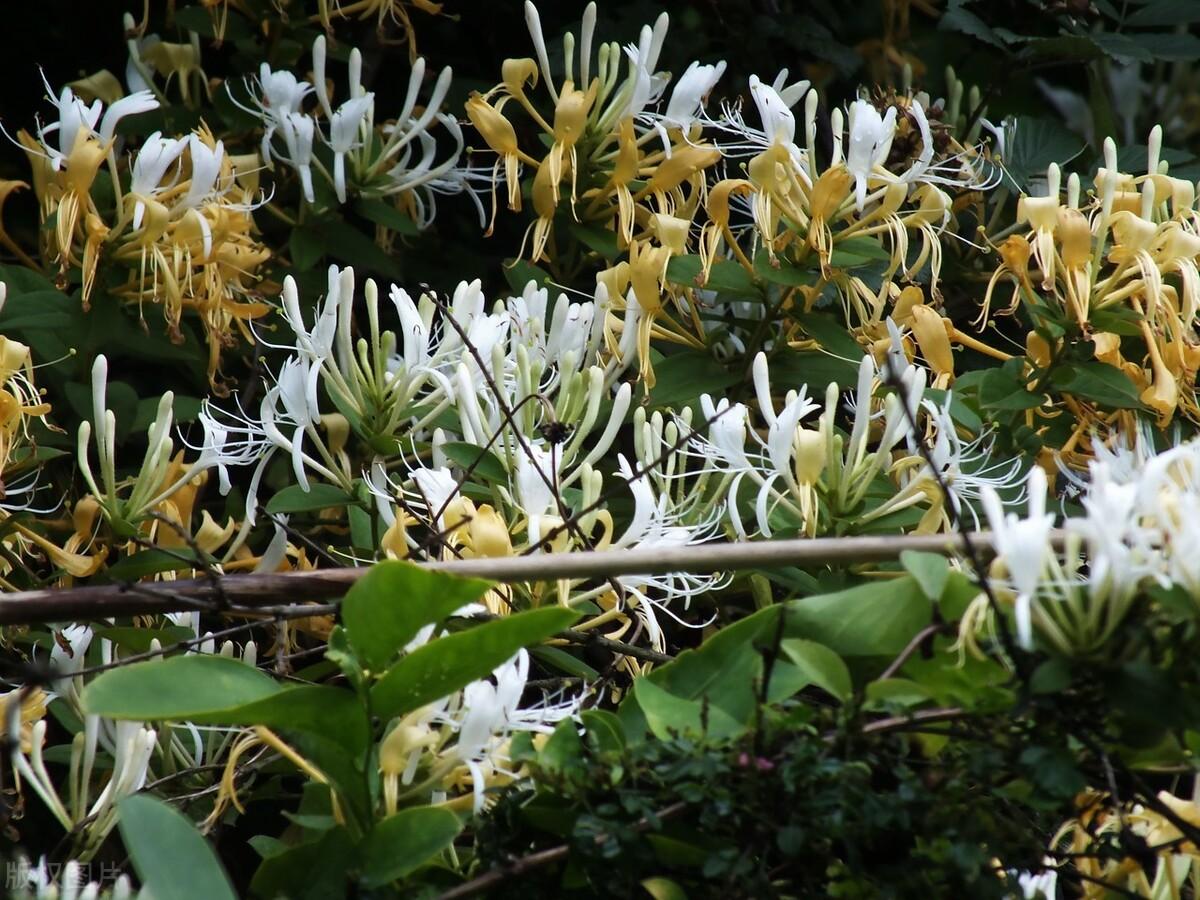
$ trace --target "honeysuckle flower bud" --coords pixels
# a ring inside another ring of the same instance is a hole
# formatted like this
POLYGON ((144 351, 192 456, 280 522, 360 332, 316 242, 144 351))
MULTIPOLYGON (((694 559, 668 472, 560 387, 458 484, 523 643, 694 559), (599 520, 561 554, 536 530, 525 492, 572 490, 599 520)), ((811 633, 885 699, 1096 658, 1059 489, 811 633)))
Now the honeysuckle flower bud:
POLYGON ((818 431, 799 427, 795 433, 795 456, 794 473, 797 483, 801 485, 810 486, 816 483, 825 469, 827 458, 827 444, 824 436, 818 431))
POLYGON ((327 120, 331 120, 333 116, 326 80, 326 63, 327 53, 326 38, 324 34, 319 34, 314 40, 312 47, 312 54, 314 89, 323 113, 327 120))

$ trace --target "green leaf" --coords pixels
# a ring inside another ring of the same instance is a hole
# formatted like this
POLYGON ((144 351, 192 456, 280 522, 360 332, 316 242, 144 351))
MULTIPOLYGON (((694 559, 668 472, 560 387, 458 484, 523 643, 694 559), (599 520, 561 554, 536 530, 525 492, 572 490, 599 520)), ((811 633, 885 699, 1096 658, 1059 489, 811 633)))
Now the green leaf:
POLYGON ((480 599, 492 587, 490 582, 432 571, 404 561, 389 561, 376 564, 349 589, 342 603, 342 620, 353 648, 366 668, 381 672, 402 648, 412 640, 423 626, 439 623, 456 610, 480 599))
POLYGON ((550 275, 544 270, 533 264, 521 259, 505 259, 503 267, 504 276, 512 291, 516 294, 521 294, 529 282, 533 281, 538 288, 552 287, 550 275))
POLYGON ((716 740, 728 738, 743 732, 747 726, 718 707, 701 700, 692 700, 677 696, 665 690, 646 678, 640 678, 635 681, 631 696, 635 699, 645 717, 647 725, 654 736, 660 740, 669 740, 677 736, 705 737, 716 740))
POLYGON ((834 383, 845 386, 854 384, 857 376, 858 361, 862 356, 861 351, 851 358, 844 358, 834 351, 823 350, 819 351, 791 351, 771 357, 770 369, 773 383, 790 388, 805 385, 809 388, 809 397, 823 397, 828 385, 834 383))
POLYGON ((670 282, 688 287, 699 287, 716 291, 721 294, 740 297, 755 297, 761 293, 753 278, 742 265, 731 260, 715 260, 711 266, 707 282, 701 283, 702 261, 698 255, 673 256, 667 266, 666 278, 670 282))
POLYGON ((324 831, 314 840, 297 845, 263 860, 251 881, 251 892, 254 896, 272 898, 286 897, 290 900, 320 900, 349 894, 348 873, 356 866, 358 846, 344 826, 324 831))
POLYGON ((655 407, 671 406, 676 408, 695 402, 700 394, 721 392, 741 380, 741 373, 731 373, 711 356, 699 351, 686 351, 673 354, 654 364, 654 370, 657 383, 648 400, 655 407))
POLYGON ((347 222, 332 216, 328 216, 303 227, 311 228, 321 247, 322 253, 345 264, 349 264, 368 272, 376 272, 397 280, 402 276, 395 256, 383 250, 375 243, 373 236, 369 237, 347 222))
MULTIPOLYGON (((841 701, 848 701, 853 691, 851 675, 845 663, 837 653, 822 644, 802 639, 790 638, 780 642, 781 655, 787 659, 796 670, 791 680, 797 686, 791 693, 806 685, 816 685, 841 701)), ((774 693, 776 679, 773 673, 771 688, 774 693)))
POLYGON ((373 688, 371 694, 373 713, 384 718, 402 715, 449 694, 480 678, 484 678, 523 647, 538 643, 567 627, 579 617, 577 612, 561 607, 552 607, 524 612, 491 621, 433 641, 405 656, 389 669, 373 688))
POLYGON ((1110 408, 1125 409, 1137 409, 1142 407, 1138 389, 1124 372, 1104 363, 1093 361, 1056 368, 1051 377, 1051 384, 1060 391, 1100 403, 1110 408))
POLYGON ((1044 177, 1050 163, 1055 162, 1064 167, 1084 149, 1084 140, 1057 121, 1045 118, 1021 117, 1016 120, 1015 131, 1006 152, 1005 165, 1009 175, 1019 190, 1027 190, 1031 179, 1037 176, 1044 177))
POLYGON ((900 556, 900 561, 905 570, 915 579, 927 597, 936 602, 942 595, 950 574, 949 564, 945 558, 938 554, 904 550, 900 556))
POLYGON ((968 35, 993 46, 1004 50, 1005 45, 1003 40, 975 13, 965 8, 961 0, 954 0, 938 21, 938 29, 944 31, 953 31, 968 35))
POLYGON ((575 656, 557 647, 542 646, 529 649, 535 659, 568 675, 579 677, 588 681, 597 680, 601 674, 595 669, 575 656))
POLYGON ((818 277, 810 268, 797 266, 781 256, 777 256, 773 261, 766 252, 759 252, 754 261, 755 273, 765 281, 789 287, 812 285, 818 277))
POLYGON ((192 722, 228 725, 261 725, 273 728, 289 729, 327 736, 353 754, 361 754, 370 735, 364 707, 354 693, 346 689, 323 685, 302 685, 284 689, 264 698, 229 709, 189 716, 192 722))
POLYGON ((597 753, 610 753, 619 754, 623 752, 626 746, 626 738, 623 726, 619 717, 613 713, 606 710, 589 709, 581 712, 580 718, 584 726, 586 739, 597 753))
POLYGON ((1106 55, 1124 61, 1153 62, 1154 58, 1153 53, 1139 42, 1133 34, 1110 32, 1096 32, 1089 35, 1089 39, 1106 55))
POLYGON ((562 777, 573 771, 577 771, 583 768, 584 745, 579 735, 577 725, 568 718, 558 724, 538 756, 539 764, 541 770, 554 776, 562 777))
POLYGON ((191 548, 183 547, 176 550, 167 551, 156 548, 147 548, 125 557, 103 571, 102 576, 104 580, 111 582, 135 582, 149 575, 172 571, 190 570, 204 565, 195 556, 191 548))
POLYGON ((1034 408, 1041 405, 1043 401, 1043 395, 1030 392, 1021 381, 998 369, 988 369, 982 377, 979 387, 979 403, 983 408, 995 410, 1020 410, 1034 408))
POLYGON ((117 819, 121 835, 142 885, 142 892, 159 900, 226 900, 236 900, 236 894, 216 854, 189 819, 166 803, 148 794, 134 794, 118 802, 117 819))
POLYGON ((1200 5, 1193 0, 1153 0, 1132 13, 1124 21, 1124 25, 1140 27, 1151 26, 1173 26, 1200 21, 1200 5))
POLYGON ((687 893, 679 884, 665 877, 654 877, 641 880, 641 885, 654 900, 687 900, 687 893))
POLYGON ((319 483, 311 483, 307 492, 299 485, 292 485, 276 493, 266 505, 266 513, 271 514, 286 514, 315 511, 333 507, 343 507, 354 502, 354 498, 336 486, 319 483))
POLYGON ((787 601, 786 633, 788 637, 803 637, 824 644, 842 656, 894 656, 902 650, 916 633, 931 622, 932 603, 913 577, 905 577, 867 584, 834 593, 787 601))
POLYGON ((461 831, 462 825, 456 815, 448 810, 434 807, 417 807, 403 810, 380 821, 365 840, 363 847, 363 864, 362 877, 368 888, 376 888, 403 878, 444 851, 461 831))
POLYGON ((172 644, 191 639, 193 634, 190 628, 179 626, 167 626, 160 628, 141 628, 130 626, 94 628, 94 637, 111 640, 123 650, 133 653, 142 653, 148 651, 153 640, 158 639, 161 646, 166 647, 172 644))
POLYGON ((6 334, 11 335, 30 330, 53 330, 70 328, 74 323, 73 313, 78 316, 79 305, 77 301, 54 289, 38 290, 21 293, 14 292, 11 288, 0 317, 0 326, 6 334))
MULTIPOLYGON (((823 349, 845 359, 853 366, 856 378, 858 364, 864 354, 860 345, 847 331, 845 327, 838 318, 827 313, 812 312, 796 315, 795 320, 800 324, 804 331, 819 343, 823 349)), ((784 357, 792 354, 784 352, 784 357)))
POLYGON ((758 649, 759 644, 772 640, 778 629, 781 607, 773 605, 718 631, 696 648, 682 652, 671 662, 654 670, 649 679, 677 696, 692 700, 701 700, 719 707, 736 720, 749 722, 757 702, 755 682, 761 675, 762 657, 758 649))
POLYGON ((243 662, 220 656, 193 654, 137 663, 103 672, 84 688, 81 704, 86 712, 111 718, 140 720, 187 719, 203 714, 232 709, 278 693, 281 689, 273 679, 243 662))
POLYGON ((397 208, 382 200, 370 198, 364 198, 357 201, 354 206, 354 210, 365 218, 377 224, 403 235, 413 236, 419 233, 419 228, 413 220, 397 208))
POLYGON ((499 457, 490 450, 472 443, 455 441, 442 444, 442 450, 449 459, 464 470, 471 468, 472 474, 478 476, 488 482, 504 484, 508 483, 508 473, 499 457))
POLYGON ((1200 59, 1200 38, 1190 33, 1145 33, 1131 34, 1130 38, 1154 60, 1190 62, 1200 59))
POLYGON ((289 238, 289 250, 292 262, 296 269, 303 271, 313 268, 319 261, 323 255, 324 249, 319 235, 309 228, 301 226, 293 229, 289 238))
POLYGON ((869 237, 853 237, 837 240, 835 235, 835 241, 830 259, 830 265, 839 268, 851 268, 861 266, 873 262, 890 262, 892 254, 876 240, 869 237))
POLYGON ((567 228, 574 237, 605 260, 615 260, 620 253, 615 233, 607 229, 594 225, 589 225, 577 222, 571 222, 567 228))

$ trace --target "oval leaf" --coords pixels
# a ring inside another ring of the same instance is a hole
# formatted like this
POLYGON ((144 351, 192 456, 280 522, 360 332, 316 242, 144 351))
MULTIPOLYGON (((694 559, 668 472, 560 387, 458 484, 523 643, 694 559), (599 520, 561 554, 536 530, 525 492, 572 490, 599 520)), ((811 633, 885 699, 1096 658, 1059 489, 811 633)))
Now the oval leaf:
POLYGON ((404 877, 440 853, 450 845, 461 830, 462 826, 457 816, 448 810, 434 807, 419 807, 400 811, 379 823, 365 841, 363 865, 363 879, 369 888, 379 887, 404 877))
POLYGON ((367 668, 381 671, 423 626, 440 622, 461 607, 479 600, 491 586, 489 582, 478 579, 459 577, 422 568, 409 562, 387 561, 375 565, 349 589, 342 604, 342 619, 352 645, 367 668))
POLYGON ((207 900, 235 900, 236 895, 215 853, 189 819, 164 802, 148 794, 136 794, 123 799, 118 805, 118 824, 122 838, 143 886, 142 894, 160 900, 192 900, 203 897, 207 900))
POLYGON ((85 712, 117 719, 149 720, 182 719, 238 707, 273 695, 282 689, 273 679, 245 663, 224 657, 195 654, 133 664, 102 673, 84 689, 82 703, 85 712))

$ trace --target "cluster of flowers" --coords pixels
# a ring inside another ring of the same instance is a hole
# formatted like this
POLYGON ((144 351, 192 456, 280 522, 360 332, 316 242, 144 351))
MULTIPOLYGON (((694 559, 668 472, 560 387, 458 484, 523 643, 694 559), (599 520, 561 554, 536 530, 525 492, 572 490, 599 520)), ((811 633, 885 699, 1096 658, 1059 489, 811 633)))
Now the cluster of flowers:
POLYGON ((233 156, 203 125, 187 136, 169 137, 158 131, 145 138, 129 166, 121 165, 121 142, 115 128, 122 119, 159 108, 160 100, 149 90, 139 90, 105 105, 90 84, 80 88, 96 98, 89 104, 68 85, 55 97, 47 84, 58 119, 37 129, 36 137, 23 130, 16 136, 29 158, 43 222, 54 225, 42 230, 42 257, 65 273, 76 266, 82 273, 81 301, 87 310, 94 291, 101 257, 121 267, 124 279, 110 288, 111 295, 135 305, 161 304, 172 341, 182 342, 181 319, 185 310, 195 313, 206 334, 209 350, 208 373, 216 389, 221 350, 231 341, 235 328, 248 338, 248 322, 271 309, 254 295, 255 272, 272 254, 255 238, 251 213, 257 201, 259 164, 256 156, 233 156), (114 199, 111 207, 101 208, 92 187, 105 166, 114 199))

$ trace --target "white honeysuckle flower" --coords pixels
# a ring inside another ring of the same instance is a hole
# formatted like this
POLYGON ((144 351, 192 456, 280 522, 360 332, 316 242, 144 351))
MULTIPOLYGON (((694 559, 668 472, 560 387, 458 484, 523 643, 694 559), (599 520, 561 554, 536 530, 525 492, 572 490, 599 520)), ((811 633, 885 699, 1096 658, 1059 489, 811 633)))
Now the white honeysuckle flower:
POLYGON ((1054 860, 1048 857, 1045 861, 1046 868, 1037 873, 1025 872, 1015 873, 1023 900, 1057 900, 1057 870, 1053 868, 1054 860))
POLYGON ((279 157, 296 169, 301 181, 303 193, 307 202, 313 203, 315 199, 311 169, 313 142, 315 131, 315 124, 312 118, 300 113, 289 113, 279 118, 279 130, 284 139, 288 155, 286 159, 279 157))
POLYGON ((188 137, 188 151, 191 164, 191 176, 188 190, 180 203, 183 208, 192 209, 197 208, 201 203, 222 190, 218 182, 224 155, 223 142, 219 141, 211 148, 197 135, 193 134, 188 137))
POLYGON ((860 99, 851 104, 848 117, 849 139, 845 161, 846 167, 855 180, 855 194, 858 212, 863 211, 868 185, 868 180, 877 166, 882 166, 887 159, 895 133, 896 125, 896 108, 891 106, 883 117, 870 102, 860 99))
MULTIPOLYGON (((186 139, 164 138, 160 132, 155 132, 145 139, 133 163, 128 193, 135 198, 153 198, 160 190, 168 169, 177 162, 184 149, 189 145, 186 139)), ((140 228, 145 210, 145 205, 142 199, 137 199, 135 204, 132 225, 135 230, 140 228)))
POLYGON ((333 353, 339 318, 341 279, 336 266, 331 266, 328 273, 328 291, 310 330, 306 325, 300 305, 298 290, 294 278, 290 275, 285 277, 281 298, 284 319, 295 335, 295 352, 310 365, 318 365, 329 359, 333 353))
POLYGON ((1024 649, 1033 649, 1032 608, 1043 572, 1050 555, 1049 536, 1054 524, 1054 515, 1045 512, 1047 481, 1044 470, 1035 465, 1029 473, 1027 490, 1028 500, 1027 513, 1023 518, 1014 513, 1005 513, 1003 501, 993 487, 985 485, 981 490, 981 498, 988 520, 997 554, 1004 562, 1010 579, 1016 591, 1015 612, 1018 640, 1024 649))
POLYGON ((401 353, 398 359, 402 360, 407 370, 411 372, 429 365, 433 359, 432 342, 432 318, 435 308, 431 302, 425 301, 419 307, 406 291, 393 284, 389 295, 395 307, 401 323, 401 353))
POLYGON ((764 83, 755 75, 751 75, 749 80, 751 96, 758 111, 762 126, 762 131, 768 144, 783 144, 788 147, 794 145, 795 131, 796 124, 794 114, 775 88, 764 83))
POLYGON ((101 120, 98 134, 102 142, 107 143, 114 137, 115 130, 120 120, 128 116, 141 114, 158 108, 160 104, 149 90, 141 90, 121 98, 111 104, 104 114, 101 120))
POLYGON ((58 121, 43 126, 39 124, 38 131, 39 139, 55 171, 59 170, 75 146, 77 138, 81 131, 86 135, 93 133, 102 113, 103 104, 98 98, 89 106, 76 96, 70 87, 64 87, 57 97, 42 72, 42 78, 46 88, 48 98, 58 111, 58 121), (57 147, 51 146, 47 135, 57 131, 57 147))
POLYGON ((282 365, 275 382, 266 392, 260 405, 260 418, 265 436, 278 448, 290 454, 296 479, 303 490, 310 490, 306 468, 312 468, 328 474, 328 470, 303 452, 304 433, 321 420, 315 397, 316 367, 297 358, 291 358, 282 365), (290 427, 293 433, 289 439, 280 427, 290 427))
POLYGON ((374 104, 374 94, 369 93, 347 100, 329 117, 329 144, 334 154, 334 186, 339 202, 345 203, 347 198, 345 174, 345 158, 348 153, 360 145, 360 129, 374 104))
POLYGON ((84 667, 86 654, 93 640, 93 632, 90 627, 82 624, 73 624, 65 627, 55 634, 55 642, 50 652, 50 669, 57 674, 51 686, 53 691, 69 698, 74 702, 78 700, 74 678, 75 674, 84 667))
POLYGON ((707 457, 713 451, 728 472, 738 472, 750 470, 752 466, 745 450, 747 432, 748 410, 743 403, 732 403, 726 398, 720 398, 715 404, 709 394, 703 394, 700 398, 701 411, 705 421, 709 422, 707 440, 698 438, 697 450, 707 457))
POLYGON ((503 771, 508 762, 506 748, 511 734, 520 731, 549 735, 562 720, 577 717, 582 703, 583 695, 552 702, 547 701, 522 709, 521 702, 528 679, 530 662, 528 652, 521 648, 514 657, 494 670, 490 680, 479 680, 468 685, 461 691, 461 698, 453 712, 433 711, 429 719, 447 724, 456 730, 457 738, 449 753, 466 766, 471 775, 475 812, 482 812, 488 771, 503 771))
MULTIPOLYGON (((626 481, 634 498, 634 513, 627 528, 612 544, 614 549, 642 548, 676 548, 704 542, 716 536, 720 518, 719 508, 707 519, 697 524, 685 524, 679 511, 673 509, 667 491, 656 495, 645 472, 634 478, 634 471, 623 454, 618 454, 618 474, 626 481)), ((684 609, 689 608, 692 598, 715 590, 727 582, 728 577, 721 573, 698 574, 681 571, 651 575, 619 575, 614 579, 637 600, 636 613, 645 625, 650 643, 660 649, 664 646, 663 632, 656 616, 658 610, 685 627, 704 627, 708 622, 690 623, 680 618, 670 607, 673 602, 681 601, 684 609)))
MULTIPOLYGON (((706 98, 726 70, 726 62, 722 60, 714 64, 703 65, 697 61, 693 61, 680 77, 673 89, 666 111, 662 115, 660 122, 666 128, 677 128, 686 133, 697 120, 697 116, 702 109, 706 98)), ((669 142, 665 142, 665 146, 669 147, 669 142)))
POLYGON ((658 101, 670 77, 655 73, 660 47, 655 47, 653 30, 648 26, 643 26, 637 45, 630 44, 625 47, 625 53, 628 59, 631 88, 628 101, 621 117, 638 117, 648 105, 658 101))
POLYGON ((515 451, 516 465, 513 475, 513 490, 521 509, 527 518, 530 543, 535 545, 541 538, 541 518, 556 508, 556 486, 560 482, 558 469, 559 457, 555 448, 546 449, 531 443, 524 447, 519 446, 515 451))
POLYGON ((313 90, 313 86, 306 81, 297 78, 292 72, 285 70, 273 71, 267 63, 263 62, 260 66, 257 82, 261 95, 259 100, 261 112, 279 119, 288 114, 300 112, 305 97, 313 90))
POLYGON ((459 484, 448 468, 429 468, 419 467, 410 470, 410 476, 415 488, 411 492, 418 500, 420 505, 425 508, 431 519, 439 530, 444 528, 444 511, 452 499, 458 494, 459 484))

